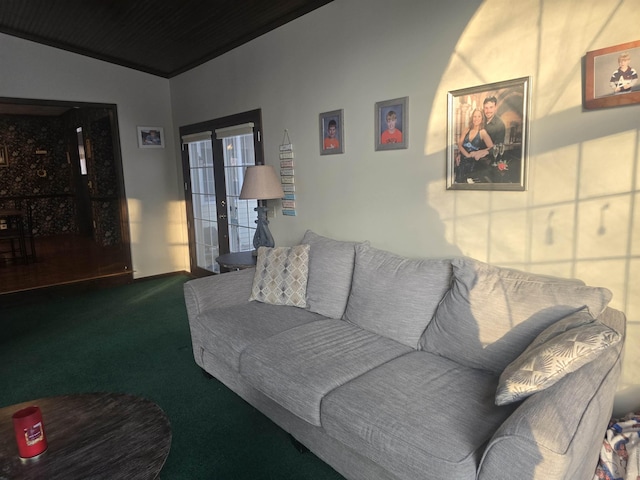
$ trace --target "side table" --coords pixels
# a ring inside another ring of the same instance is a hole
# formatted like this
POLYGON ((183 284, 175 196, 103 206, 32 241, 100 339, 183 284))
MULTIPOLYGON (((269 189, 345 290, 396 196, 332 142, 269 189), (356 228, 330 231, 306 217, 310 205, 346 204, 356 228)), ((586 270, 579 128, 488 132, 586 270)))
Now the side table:
POLYGON ((246 252, 234 252, 221 255, 216 258, 216 262, 222 267, 234 270, 240 270, 255 267, 256 263, 257 257, 252 255, 251 251, 246 252))

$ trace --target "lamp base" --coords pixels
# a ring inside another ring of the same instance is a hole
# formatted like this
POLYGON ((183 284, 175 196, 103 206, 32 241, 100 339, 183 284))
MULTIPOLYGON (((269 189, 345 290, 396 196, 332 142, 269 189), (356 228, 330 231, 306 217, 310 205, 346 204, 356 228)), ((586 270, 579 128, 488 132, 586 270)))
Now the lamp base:
POLYGON ((276 245, 275 244, 273 237, 268 227, 269 222, 267 219, 267 215, 268 207, 259 205, 254 209, 258 215, 256 222, 257 226, 253 241, 255 251, 251 253, 256 256, 258 248, 262 246, 272 248, 276 245))

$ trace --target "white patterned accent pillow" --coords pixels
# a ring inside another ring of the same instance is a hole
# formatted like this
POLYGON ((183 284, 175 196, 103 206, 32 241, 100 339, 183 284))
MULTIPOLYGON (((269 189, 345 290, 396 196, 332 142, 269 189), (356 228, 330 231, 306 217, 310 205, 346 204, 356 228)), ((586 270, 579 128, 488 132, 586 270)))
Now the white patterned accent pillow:
POLYGON ((621 334, 598 321, 594 320, 585 308, 568 316, 545 329, 518 358, 508 365, 500 376, 495 401, 496 405, 506 405, 521 400, 554 384, 566 375, 577 370, 592 361, 607 348, 616 344, 621 340, 621 334))
POLYGON ((258 251, 257 262, 250 299, 274 305, 286 305, 304 308, 306 304, 306 294, 308 274, 309 254, 310 245, 305 244, 292 247, 278 247, 274 248, 260 247, 258 251))

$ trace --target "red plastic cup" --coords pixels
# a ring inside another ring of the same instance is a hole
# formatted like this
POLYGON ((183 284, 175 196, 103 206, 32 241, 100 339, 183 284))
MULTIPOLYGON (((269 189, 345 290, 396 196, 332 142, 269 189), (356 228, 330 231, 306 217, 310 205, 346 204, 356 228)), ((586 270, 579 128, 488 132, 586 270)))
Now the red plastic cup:
POLYGON ((32 458, 42 453, 47 449, 47 445, 41 411, 39 407, 35 406, 29 406, 14 413, 12 417, 13 421, 15 435, 20 457, 25 458, 32 458))

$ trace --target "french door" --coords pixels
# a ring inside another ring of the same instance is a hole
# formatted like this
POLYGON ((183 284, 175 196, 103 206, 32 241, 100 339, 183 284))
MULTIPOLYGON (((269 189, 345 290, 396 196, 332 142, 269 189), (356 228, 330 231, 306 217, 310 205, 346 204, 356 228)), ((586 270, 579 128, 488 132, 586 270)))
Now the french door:
POLYGON ((186 206, 188 223, 191 272, 196 275, 205 275, 221 272, 215 260, 220 254, 253 250, 252 242, 255 228, 257 200, 243 200, 239 198, 246 168, 251 165, 264 163, 261 133, 261 110, 256 110, 180 128, 186 206))

